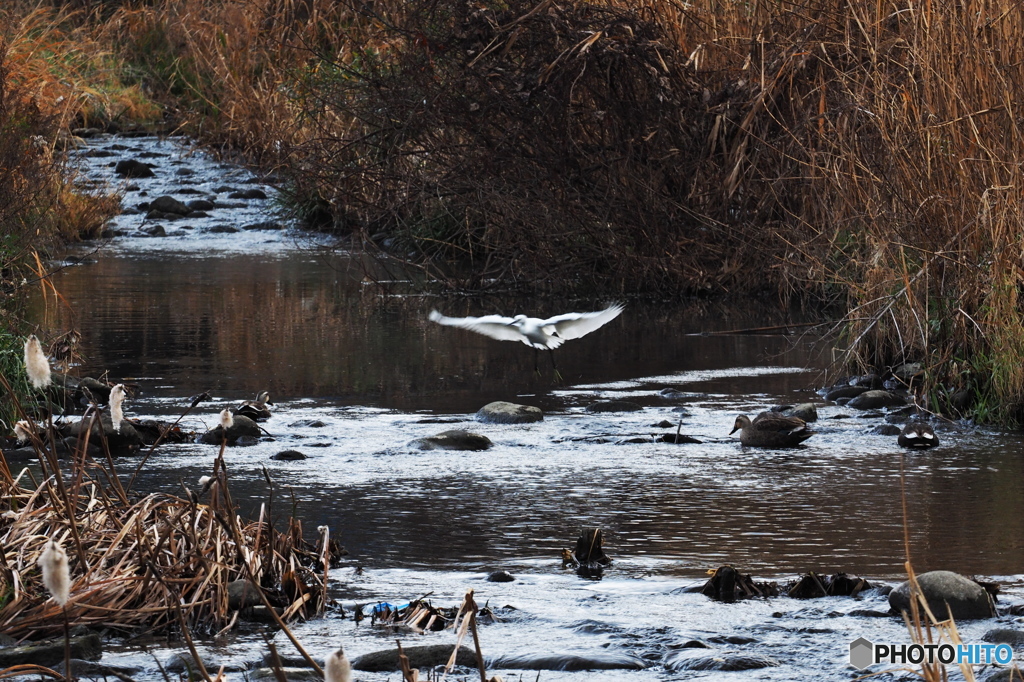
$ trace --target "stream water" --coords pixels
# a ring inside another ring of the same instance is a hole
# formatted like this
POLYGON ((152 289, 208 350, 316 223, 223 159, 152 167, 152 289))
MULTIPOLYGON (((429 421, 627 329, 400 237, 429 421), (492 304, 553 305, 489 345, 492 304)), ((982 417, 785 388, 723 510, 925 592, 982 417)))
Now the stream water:
MULTIPOLYGON (((456 606, 468 588, 500 612, 502 622, 483 627, 480 640, 489 664, 508 680, 729 679, 743 680, 852 679, 859 673, 848 664, 848 644, 861 635, 875 642, 908 642, 903 622, 888 615, 883 593, 802 601, 785 597, 722 604, 687 590, 707 580, 706 571, 728 562, 759 580, 786 582, 807 571, 848 572, 884 586, 900 582, 905 562, 900 470, 904 470, 911 557, 917 572, 943 568, 1002 582, 1001 606, 1024 601, 1024 448, 1019 434, 954 425, 940 431, 941 447, 922 453, 902 453, 893 438, 872 433, 883 419, 825 402, 812 389, 822 385, 830 344, 811 335, 722 332, 805 322, 796 315, 751 305, 626 300, 626 312, 598 332, 565 344, 556 355, 563 382, 555 382, 546 356, 535 373, 533 350, 426 321, 433 307, 451 315, 521 312, 538 315, 604 307, 605 300, 442 299, 376 263, 290 228, 223 230, 274 220, 272 199, 230 200, 231 191, 261 188, 244 169, 218 163, 177 140, 98 138, 81 155, 83 181, 121 188, 129 209, 162 194, 234 205, 174 221, 154 221, 132 211, 114 221, 118 236, 77 248, 53 281, 68 305, 35 300, 32 313, 42 327, 82 331, 82 375, 102 374, 138 386, 128 416, 177 416, 201 390, 213 395, 186 424, 199 431, 215 423, 219 410, 268 389, 276 405, 266 427, 274 438, 228 450, 227 463, 242 514, 255 515, 268 496, 263 466, 276 483, 278 513, 293 509, 309 529, 327 523, 350 552, 343 567, 331 571, 332 596, 343 605, 406 601, 427 594, 435 606, 456 606), (729 432, 736 416, 796 402, 817 403, 816 435, 799 448, 771 451, 744 450, 729 432), (571 546, 583 526, 600 526, 613 563, 597 581, 561 569, 559 549, 571 546), (546 418, 537 424, 504 426, 474 422, 474 411, 494 399, 541 406, 546 418), (408 442, 452 428, 467 428, 495 442, 487 452, 418 451, 408 442), (769 659, 771 667, 728 673, 689 670, 695 659, 740 655, 769 659), (119 180, 112 162, 130 157, 151 160, 156 178, 119 180), (641 411, 594 414, 585 406, 603 398, 635 401, 641 411), (656 441, 656 435, 675 431, 681 418, 681 430, 702 442, 683 446, 656 441), (269 458, 283 449, 300 449, 309 459, 284 463, 269 458), (486 582, 495 569, 515 574, 513 583, 486 582), (159 222, 165 236, 142 236, 159 222), (666 399, 665 387, 683 394, 666 399)), ((343 645, 351 658, 395 644, 453 643, 454 633, 401 634, 337 615, 296 626, 295 633, 315 657, 343 645)), ((143 472, 138 489, 179 494, 179 484, 209 472, 216 448, 197 444, 164 447, 143 472)), ((212 662, 240 672, 256 665, 266 650, 260 634, 249 631, 201 645, 212 662)), ((109 646, 103 662, 137 668, 136 679, 160 679, 151 656, 166 660, 178 645, 132 641, 109 646)), ((976 643, 997 621, 961 623, 963 640, 976 643)), ((396 673, 356 673, 360 680, 400 679, 396 673)), ((1012 628, 1019 618, 1004 614, 997 625, 1012 628)))

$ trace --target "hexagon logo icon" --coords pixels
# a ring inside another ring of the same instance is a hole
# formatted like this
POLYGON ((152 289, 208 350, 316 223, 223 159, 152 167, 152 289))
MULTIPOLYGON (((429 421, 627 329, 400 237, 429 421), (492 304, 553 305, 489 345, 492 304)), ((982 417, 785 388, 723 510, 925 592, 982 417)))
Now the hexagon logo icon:
POLYGON ((861 637, 849 644, 849 654, 850 664, 859 670, 863 670, 874 663, 873 658, 873 643, 863 637, 861 637))

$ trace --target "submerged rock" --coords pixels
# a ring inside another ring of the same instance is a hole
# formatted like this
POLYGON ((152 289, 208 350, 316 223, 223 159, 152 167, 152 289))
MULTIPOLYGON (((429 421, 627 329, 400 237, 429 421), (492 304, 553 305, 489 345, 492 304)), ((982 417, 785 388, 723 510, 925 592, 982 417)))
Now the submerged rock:
POLYGON ((714 654, 705 653, 698 649, 678 653, 665 661, 665 668, 674 671, 686 670, 703 671, 738 671, 762 669, 782 665, 779 661, 765 656, 740 654, 731 652, 725 652, 714 654))
POLYGON ((511 582, 515 580, 515 577, 507 571, 502 570, 493 572, 488 575, 487 580, 489 582, 511 582))
POLYGON ((629 412, 642 410, 642 406, 636 403, 630 401, 616 400, 606 400, 590 404, 586 408, 587 412, 597 413, 614 412, 629 412))
MULTIPOLYGON (((0 669, 7 668, 17 665, 29 664, 40 665, 49 667, 64 660, 64 638, 59 638, 53 639, 0 649, 0 669)), ((99 660, 102 655, 102 643, 98 634, 92 633, 86 635, 70 638, 71 658, 93 661, 99 660)))
MULTIPOLYGON (((285 667, 280 670, 284 673, 285 679, 289 682, 320 682, 323 678, 311 668, 293 667, 285 667)), ((246 679, 250 682, 278 682, 277 672, 272 667, 265 667, 246 672, 246 679)))
POLYGON ((564 671, 609 670, 640 670, 647 667, 643 660, 624 652, 596 652, 592 654, 579 655, 573 654, 515 654, 498 657, 489 661, 489 667, 507 669, 564 671))
POLYGON ((534 423, 543 420, 543 413, 539 408, 502 401, 495 401, 488 404, 479 409, 475 416, 476 420, 486 423, 503 424, 534 423))
MULTIPOLYGON (((931 571, 917 576, 917 580, 933 614, 940 620, 948 618, 950 613, 955 620, 981 619, 993 617, 995 613, 991 598, 985 588, 970 579, 950 571, 931 571), (949 606, 948 612, 946 606, 947 602, 949 606)), ((894 612, 910 611, 910 591, 908 582, 904 582, 889 594, 889 604, 894 612)))
POLYGON ((408 443, 410 447, 421 450, 447 450, 480 451, 490 448, 493 444, 487 437, 464 430, 457 429, 442 432, 436 435, 416 439, 408 443))
MULTIPOLYGON (((403 646, 403 653, 409 660, 410 668, 426 668, 445 665, 452 653, 452 644, 447 644, 428 645, 407 647, 403 646)), ((400 670, 398 648, 374 652, 360 656, 351 661, 351 668, 366 672, 391 672, 400 670)), ((461 646, 458 651, 455 664, 468 667, 476 667, 476 656, 467 646, 461 646)))
POLYGON ((982 637, 982 641, 993 643, 1003 643, 1011 645, 1014 649, 1024 649, 1024 632, 1008 628, 996 628, 985 633, 982 637))
POLYGON ((285 450, 272 455, 271 459, 282 461, 290 461, 303 460, 307 459, 307 456, 296 450, 285 450))

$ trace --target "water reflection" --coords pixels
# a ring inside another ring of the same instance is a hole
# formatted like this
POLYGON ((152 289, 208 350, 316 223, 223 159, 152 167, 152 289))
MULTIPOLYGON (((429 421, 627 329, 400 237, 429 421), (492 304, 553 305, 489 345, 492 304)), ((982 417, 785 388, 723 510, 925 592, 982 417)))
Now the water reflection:
MULTIPOLYGON (((261 468, 276 451, 296 446, 311 457, 307 462, 269 465, 311 527, 325 522, 340 530, 355 560, 374 566, 491 566, 515 558, 556 557, 585 524, 603 527, 612 556, 671 560, 671 572, 693 576, 726 561, 763 575, 843 570, 872 576, 898 576, 904 559, 898 452, 893 439, 871 434, 874 423, 835 406, 821 406, 817 434, 804 448, 774 452, 743 450, 727 435, 737 413, 754 413, 773 403, 812 400, 821 360, 811 338, 764 335, 689 335, 701 331, 758 327, 787 322, 785 314, 697 305, 629 304, 621 318, 564 348, 558 360, 568 386, 555 386, 549 373, 536 374, 530 348, 428 323, 425 314, 435 306, 454 316, 518 310, 542 315, 604 302, 546 303, 503 300, 446 300, 367 285, 364 266, 294 252, 282 255, 217 258, 117 257, 64 271, 56 283, 78 317, 63 316, 56 325, 78 324, 87 361, 83 371, 134 379, 142 389, 132 408, 138 413, 179 412, 186 396, 208 389, 226 403, 269 389, 280 407, 267 426, 277 440, 231 451, 230 465, 244 513, 255 513, 267 494, 261 468), (405 449, 408 441, 449 427, 418 422, 417 410, 467 416, 492 399, 534 403, 549 412, 546 421, 526 429, 455 423, 487 434, 497 445, 488 453, 422 453, 405 449), (653 424, 679 417, 657 391, 669 384, 691 394, 683 431, 702 439, 702 445, 622 444, 617 440, 660 432, 653 424), (609 396, 635 400, 646 409, 624 415, 586 415, 581 406, 609 396), (293 425, 302 418, 322 419, 328 426, 314 431, 293 425)), ((912 556, 919 570, 947 568, 978 574, 1014 574, 1024 538, 1024 482, 1018 437, 993 433, 950 432, 938 450, 906 456, 912 556)), ((211 449, 186 445, 168 453, 140 479, 144 489, 177 492, 179 478, 191 480, 208 471, 211 449)), ((202 408, 214 416, 220 404, 202 408)))
MULTIPOLYGON (((350 404, 370 404, 404 409, 475 410, 482 402, 521 393, 545 393, 554 385, 546 360, 540 377, 534 373, 534 353, 523 344, 494 341, 463 330, 442 328, 425 320, 430 308, 437 307, 454 316, 516 309, 544 315, 558 312, 564 303, 543 304, 520 300, 448 301, 383 290, 363 279, 368 269, 355 260, 324 260, 312 254, 294 252, 288 255, 221 258, 100 258, 97 262, 63 271, 55 283, 76 314, 61 308, 54 325, 59 328, 75 325, 82 330, 86 372, 110 371, 111 376, 146 379, 153 396, 209 389, 233 397, 251 397, 266 388, 276 397, 331 397, 350 404)), ((699 337, 687 333, 786 322, 784 314, 767 315, 763 309, 741 311, 699 305, 677 306, 629 304, 623 317, 559 352, 559 368, 568 383, 603 381, 691 369, 731 367, 738 363, 811 364, 810 343, 779 336, 699 337)), ((34 308, 38 319, 45 317, 39 300, 34 308)))

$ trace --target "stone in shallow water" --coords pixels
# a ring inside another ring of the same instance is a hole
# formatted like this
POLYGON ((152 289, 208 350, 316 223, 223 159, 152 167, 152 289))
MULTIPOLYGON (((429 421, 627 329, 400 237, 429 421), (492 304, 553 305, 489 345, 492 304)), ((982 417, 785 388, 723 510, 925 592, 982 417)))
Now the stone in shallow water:
POLYGON ((486 423, 504 424, 531 423, 543 420, 543 413, 539 408, 502 401, 495 401, 488 404, 479 409, 475 416, 476 420, 486 423))
POLYGON ((1009 644, 1016 649, 1024 649, 1024 632, 1008 628, 996 628, 985 633, 982 637, 983 641, 993 643, 1002 643, 1009 644))
POLYGON ((149 210, 158 212, 174 214, 184 216, 189 214, 192 210, 188 205, 169 195, 163 195, 158 197, 149 203, 149 210))
POLYGON ((597 652, 590 654, 516 654, 498 657, 490 661, 490 667, 501 669, 540 670, 561 671, 612 670, 640 670, 647 667, 643 661, 627 653, 609 652, 597 652))
POLYGON ((594 413, 615 412, 629 412, 643 410, 639 404, 630 401, 614 400, 607 400, 590 404, 586 407, 586 411, 594 413))
POLYGON ((479 451, 489 449, 493 444, 487 437, 464 430, 448 430, 433 436, 418 438, 408 443, 411 448, 422 450, 446 450, 479 451))
MULTIPOLYGON (((453 648, 451 644, 439 644, 407 647, 403 645, 403 653, 408 657, 411 668, 425 668, 445 665, 452 652, 453 648)), ((360 656, 351 661, 351 668, 366 672, 383 672, 400 671, 397 649, 378 651, 360 656)), ((476 667, 476 656, 466 645, 459 648, 456 660, 457 665, 469 667, 476 667)))
POLYGON ((848 406, 862 410, 870 410, 888 407, 902 406, 906 404, 906 399, 899 395, 883 390, 869 390, 855 397, 849 401, 848 406))
POLYGON ((154 177, 155 175, 148 164, 134 159, 124 159, 117 162, 115 169, 115 173, 123 177, 130 178, 145 178, 154 177))
MULTIPOLYGON (((917 580, 933 614, 940 620, 946 619, 951 611, 954 620, 983 619, 993 617, 995 613, 988 592, 979 584, 965 577, 951 571, 931 571, 917 576, 917 580), (946 606, 947 602, 949 606, 948 612, 946 606)), ((910 610, 909 593, 909 582, 904 582, 889 594, 889 606, 897 612, 910 610)))
POLYGON ((716 654, 706 653, 699 649, 695 649, 676 654, 665 661, 665 668, 674 671, 688 670, 695 671, 736 671, 753 670, 780 666, 780 662, 769 657, 757 655, 739 654, 732 652, 723 652, 716 654))
POLYGON ((515 580, 514 576, 508 572, 503 570, 493 572, 488 575, 487 581, 492 582, 511 582, 515 580))
MULTIPOLYGON (((64 638, 56 638, 48 640, 0 649, 0 668, 7 668, 17 665, 30 664, 50 666, 64 660, 64 638)), ((102 657, 102 643, 98 634, 92 633, 87 635, 71 638, 70 643, 71 657, 93 661, 98 660, 102 657)))
POLYGON ((306 455, 296 450, 285 450, 272 455, 271 459, 283 461, 291 461, 307 459, 306 455))

